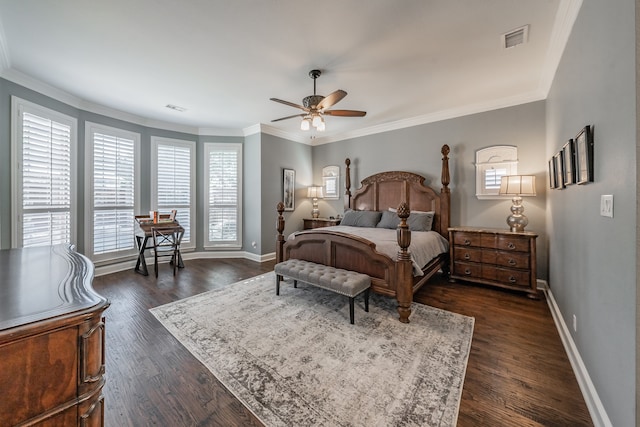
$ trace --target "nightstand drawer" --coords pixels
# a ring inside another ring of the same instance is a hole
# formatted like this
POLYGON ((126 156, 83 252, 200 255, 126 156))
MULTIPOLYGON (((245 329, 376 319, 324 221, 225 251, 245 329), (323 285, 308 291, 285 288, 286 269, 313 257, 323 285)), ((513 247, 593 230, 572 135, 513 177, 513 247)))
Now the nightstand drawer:
POLYGON ((507 251, 512 251, 529 252, 529 239, 511 236, 498 236, 496 248, 500 250, 507 251))
POLYGON ((453 244, 457 246, 472 246, 481 247, 481 235, 477 233, 473 233, 456 232, 454 235, 453 244))
POLYGON ((509 269, 497 268, 496 271, 496 280, 502 283, 513 286, 528 287, 531 285, 530 278, 530 274, 528 271, 514 270, 509 269))
POLYGON ((528 253, 512 252, 496 252, 496 258, 494 263, 498 265, 511 268, 526 269, 530 269, 530 257, 528 253))
POLYGON ((462 262, 456 262, 454 265, 454 273, 459 276, 471 277, 472 278, 482 278, 482 265, 478 264, 462 262))
POLYGON ((455 247, 454 252, 454 256, 456 261, 464 261, 477 262, 481 262, 482 258, 482 250, 477 248, 469 247, 465 247, 459 246, 461 247, 455 247))

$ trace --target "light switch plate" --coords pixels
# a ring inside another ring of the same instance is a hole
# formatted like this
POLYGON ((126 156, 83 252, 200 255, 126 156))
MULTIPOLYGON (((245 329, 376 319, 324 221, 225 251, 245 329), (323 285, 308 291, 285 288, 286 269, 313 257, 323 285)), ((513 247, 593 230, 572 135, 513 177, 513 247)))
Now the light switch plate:
POLYGON ((613 195, 601 195, 600 211, 600 215, 602 216, 609 217, 613 217, 613 195))

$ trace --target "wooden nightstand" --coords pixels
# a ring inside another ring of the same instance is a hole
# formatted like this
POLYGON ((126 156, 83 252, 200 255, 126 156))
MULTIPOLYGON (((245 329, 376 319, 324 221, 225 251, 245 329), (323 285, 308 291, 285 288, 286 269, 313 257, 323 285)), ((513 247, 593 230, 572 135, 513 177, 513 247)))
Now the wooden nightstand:
POLYGON ((335 226, 340 224, 341 220, 342 219, 315 218, 310 219, 303 219, 304 224, 303 226, 304 230, 330 226, 335 226))
POLYGON ((458 279, 526 292, 530 298, 538 298, 536 270, 536 242, 537 234, 530 232, 517 233, 506 230, 463 227, 449 228, 451 271, 451 281, 458 279))

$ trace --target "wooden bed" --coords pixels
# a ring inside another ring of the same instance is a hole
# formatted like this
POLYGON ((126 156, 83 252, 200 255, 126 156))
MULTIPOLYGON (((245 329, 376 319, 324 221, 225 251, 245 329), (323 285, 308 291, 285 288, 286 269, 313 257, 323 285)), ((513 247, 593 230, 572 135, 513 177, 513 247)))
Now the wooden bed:
POLYGON ((450 150, 447 144, 441 147, 442 159, 441 182, 443 188, 438 192, 424 184, 425 177, 409 172, 395 171, 378 173, 361 180, 361 187, 351 194, 350 171, 350 160, 346 159, 346 176, 345 209, 383 211, 389 208, 397 208, 400 224, 397 229, 398 253, 395 260, 376 251, 376 245, 365 239, 321 228, 298 232, 294 240, 286 241, 283 235, 285 224, 283 214, 285 204, 279 203, 277 207, 278 215, 277 225, 276 260, 281 262, 291 258, 300 259, 366 274, 372 278, 372 290, 377 293, 397 298, 399 320, 408 324, 414 293, 440 269, 447 273, 449 266, 448 253, 442 253, 425 265, 422 276, 413 276, 410 254, 411 232, 406 222, 411 210, 435 212, 432 229, 447 239, 450 219, 450 200, 448 155, 450 150))

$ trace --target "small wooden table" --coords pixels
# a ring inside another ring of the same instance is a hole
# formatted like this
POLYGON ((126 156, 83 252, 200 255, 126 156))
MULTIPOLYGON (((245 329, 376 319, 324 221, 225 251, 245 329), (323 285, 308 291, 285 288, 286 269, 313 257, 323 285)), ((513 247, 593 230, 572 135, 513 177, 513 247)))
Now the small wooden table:
MULTIPOLYGON (((136 246, 138 247, 138 257, 134 271, 141 274, 148 276, 148 270, 144 254, 145 250, 148 249, 147 242, 153 237, 152 229, 155 227, 160 227, 165 228, 173 226, 179 230, 184 231, 183 227, 176 220, 161 220, 156 223, 135 220, 138 226, 135 233, 136 246)), ((184 268, 183 260, 180 252, 178 252, 178 268, 184 268)))

